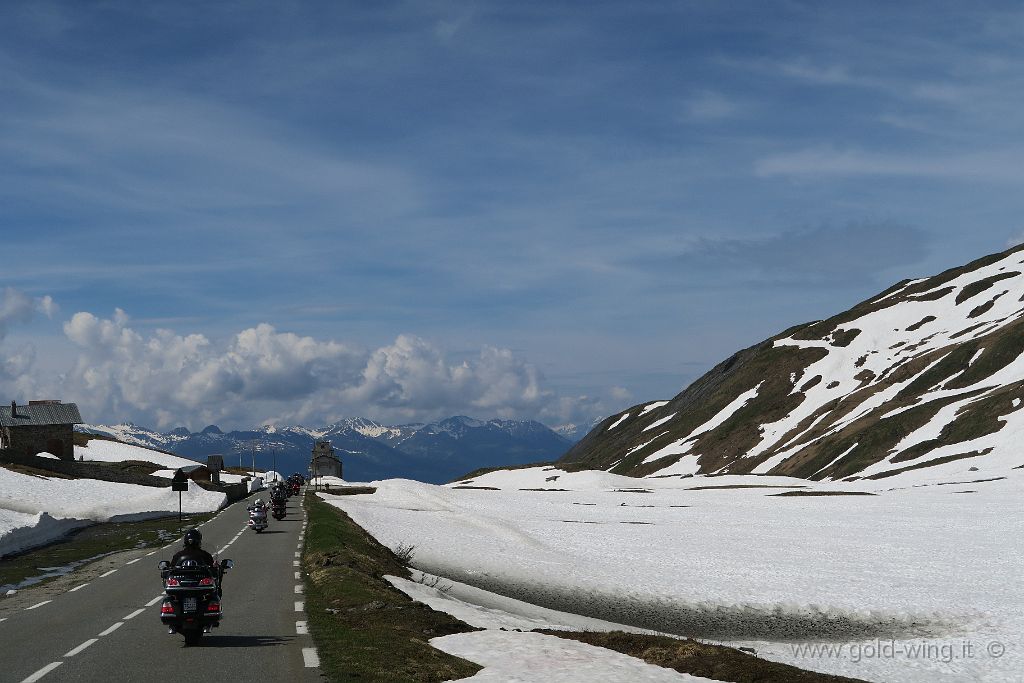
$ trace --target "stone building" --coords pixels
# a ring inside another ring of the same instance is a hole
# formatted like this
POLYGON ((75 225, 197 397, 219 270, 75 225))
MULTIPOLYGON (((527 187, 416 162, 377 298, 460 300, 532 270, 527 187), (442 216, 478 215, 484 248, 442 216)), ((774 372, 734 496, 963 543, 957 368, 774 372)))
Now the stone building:
POLYGON ((335 454, 335 452, 329 441, 316 441, 313 448, 310 469, 310 473, 312 477, 328 476, 342 478, 342 464, 339 458, 335 454))
POLYGON ((207 457, 207 469, 209 470, 211 477, 211 481, 216 484, 220 484, 220 473, 224 468, 224 462, 223 455, 217 454, 212 454, 207 457))
POLYGON ((73 425, 83 423, 77 406, 73 403, 65 404, 55 400, 46 401, 30 401, 28 405, 19 405, 13 400, 9 406, 0 406, 0 449, 4 449, 16 454, 33 455, 43 452, 50 453, 64 460, 74 460, 73 437, 73 425))

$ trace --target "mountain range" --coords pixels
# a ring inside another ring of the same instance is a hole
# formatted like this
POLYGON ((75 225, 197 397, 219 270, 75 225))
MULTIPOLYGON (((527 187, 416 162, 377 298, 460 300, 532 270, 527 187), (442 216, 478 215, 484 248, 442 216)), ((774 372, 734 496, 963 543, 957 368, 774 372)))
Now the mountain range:
POLYGON ((495 419, 483 422, 463 415, 428 424, 383 425, 363 418, 348 418, 322 428, 264 426, 249 430, 225 432, 213 424, 196 433, 182 427, 167 432, 159 432, 129 423, 114 425, 79 425, 80 431, 110 436, 124 442, 201 460, 212 454, 223 454, 226 464, 263 469, 275 468, 283 473, 306 472, 314 440, 329 440, 343 463, 345 478, 356 482, 388 478, 409 478, 431 483, 444 483, 479 468, 554 460, 565 453, 573 442, 538 422, 495 419))
POLYGON ((836 316, 793 327, 725 359, 671 400, 645 402, 605 419, 559 461, 562 466, 578 469, 597 469, 625 475, 663 477, 702 474, 773 474, 815 479, 882 479, 911 470, 946 466, 993 477, 1024 464, 1018 445, 1024 437, 1024 245, 927 278, 906 280, 836 316))

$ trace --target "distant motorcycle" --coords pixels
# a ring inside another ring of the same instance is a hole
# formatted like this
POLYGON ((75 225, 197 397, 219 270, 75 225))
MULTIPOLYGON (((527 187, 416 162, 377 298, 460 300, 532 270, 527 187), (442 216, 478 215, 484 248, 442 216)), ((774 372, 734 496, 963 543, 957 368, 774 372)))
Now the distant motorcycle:
POLYGON ((169 633, 179 633, 183 635, 187 646, 197 645, 203 634, 219 626, 223 613, 220 587, 224 572, 234 567, 231 559, 224 559, 216 567, 202 566, 191 560, 184 562, 182 566, 172 568, 167 560, 160 561, 158 565, 164 582, 165 597, 161 605, 160 615, 161 621, 167 627, 169 633))
POLYGON ((250 509, 247 525, 250 529, 253 529, 257 534, 268 528, 269 524, 266 509, 261 507, 250 509))
POLYGON ((272 516, 279 521, 285 518, 287 508, 285 500, 276 501, 276 500, 272 502, 272 516))

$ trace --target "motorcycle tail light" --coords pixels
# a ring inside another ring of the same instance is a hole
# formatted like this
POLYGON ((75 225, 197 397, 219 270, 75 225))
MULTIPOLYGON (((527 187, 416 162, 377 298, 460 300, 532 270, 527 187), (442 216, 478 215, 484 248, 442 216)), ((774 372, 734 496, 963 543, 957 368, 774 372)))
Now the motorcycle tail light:
POLYGON ((209 577, 205 577, 200 580, 199 585, 202 586, 211 586, 214 584, 214 580, 209 577))
POLYGON ((217 602, 209 602, 206 611, 209 612, 220 612, 220 604, 217 602))
POLYGON ((166 584, 166 585, 170 587, 179 586, 181 582, 177 579, 172 577, 167 579, 166 584))
POLYGON ((174 614, 174 608, 172 602, 164 602, 161 607, 161 615, 168 614, 174 614))

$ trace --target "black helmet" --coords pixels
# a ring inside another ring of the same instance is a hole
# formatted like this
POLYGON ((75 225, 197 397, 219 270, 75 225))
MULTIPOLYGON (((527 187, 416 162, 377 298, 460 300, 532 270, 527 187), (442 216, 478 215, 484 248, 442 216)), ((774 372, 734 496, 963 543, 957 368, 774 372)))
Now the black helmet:
POLYGON ((197 528, 191 528, 184 533, 183 541, 185 546, 192 546, 199 547, 201 546, 202 536, 197 528))

